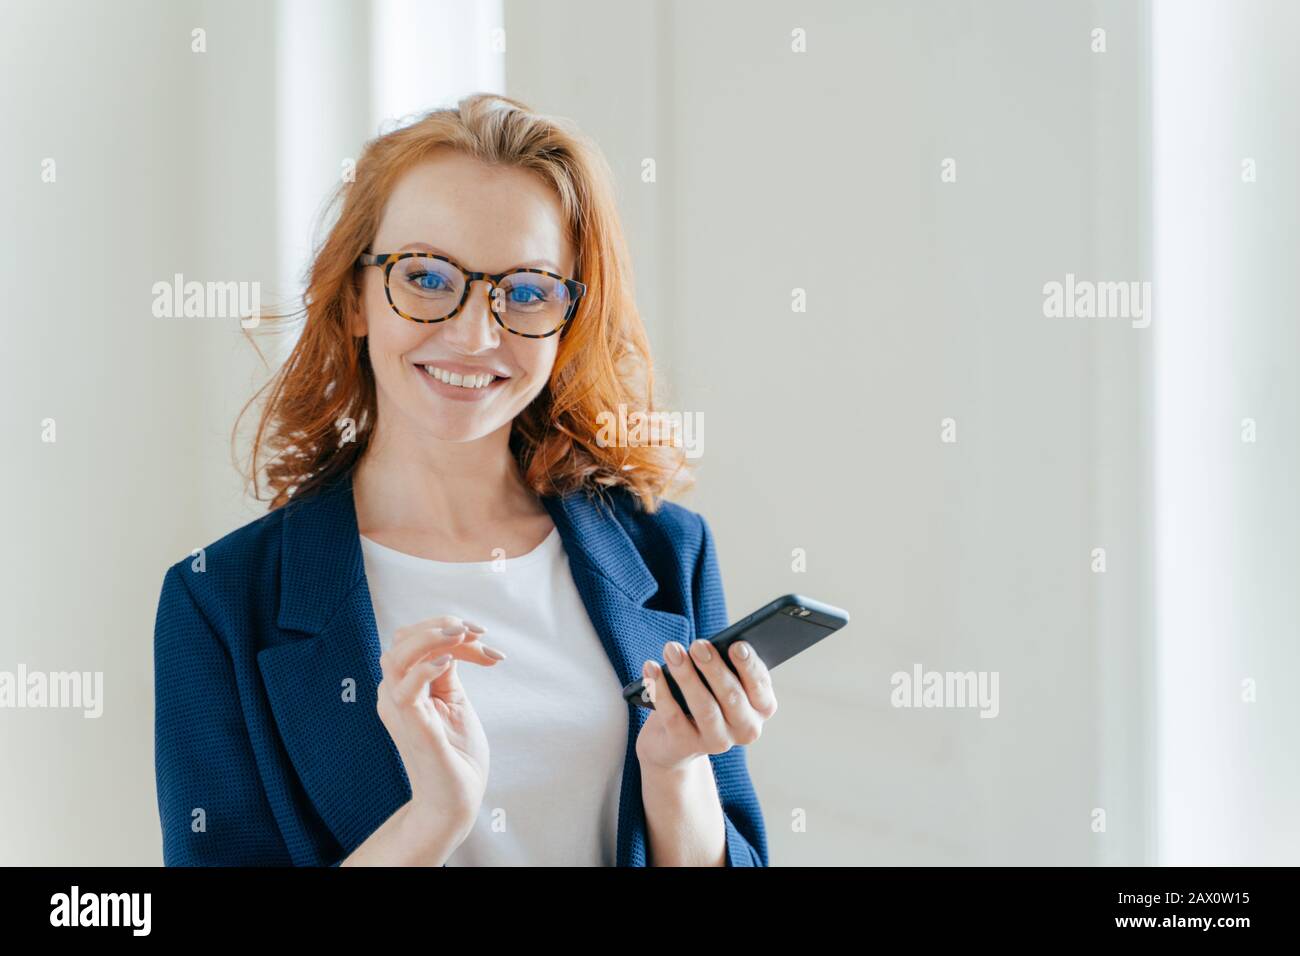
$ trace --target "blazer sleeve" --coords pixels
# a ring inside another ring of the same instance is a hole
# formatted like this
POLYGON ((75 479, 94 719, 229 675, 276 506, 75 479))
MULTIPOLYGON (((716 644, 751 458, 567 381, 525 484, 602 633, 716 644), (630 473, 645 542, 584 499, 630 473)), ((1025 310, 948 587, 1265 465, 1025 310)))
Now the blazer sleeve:
POLYGON ((184 579, 182 565, 175 565, 165 575, 155 625, 155 767, 165 866, 285 866, 293 864, 262 786, 247 725, 242 710, 230 652, 196 604, 184 579))
MULTIPOLYGON (((747 768, 745 747, 738 745, 723 753, 709 755, 724 814, 727 866, 769 866, 763 814, 747 768)), ((706 520, 699 515, 702 535, 693 588, 697 638, 709 638, 723 629, 729 624, 714 538, 706 520)))

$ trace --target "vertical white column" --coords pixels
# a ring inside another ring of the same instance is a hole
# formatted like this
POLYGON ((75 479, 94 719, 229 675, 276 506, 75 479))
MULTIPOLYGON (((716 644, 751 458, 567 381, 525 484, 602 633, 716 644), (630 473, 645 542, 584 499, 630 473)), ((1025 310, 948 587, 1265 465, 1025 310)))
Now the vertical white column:
POLYGON ((274 299, 302 294, 303 273, 309 263, 313 246, 324 234, 316 227, 325 203, 342 179, 345 159, 355 159, 363 140, 374 133, 369 115, 370 69, 366 5, 340 0, 279 0, 276 50, 278 61, 276 108, 277 241, 280 286, 274 299))
POLYGON ((504 51, 508 47, 500 1, 477 2, 470 0, 377 0, 371 4, 370 32, 372 72, 371 125, 377 129, 436 107, 451 106, 464 94, 480 91, 505 93, 504 51))
POLYGON ((1300 829, 1294 797, 1300 782, 1297 740, 1300 706, 1291 677, 1299 666, 1297 581, 1300 577, 1300 522, 1296 360, 1299 352, 1295 298, 1297 190, 1300 66, 1292 52, 1300 9, 1280 2, 1251 5, 1157 0, 1153 12, 1155 309, 1155 401, 1154 486, 1156 534, 1158 862, 1165 864, 1277 864, 1300 854, 1300 829))

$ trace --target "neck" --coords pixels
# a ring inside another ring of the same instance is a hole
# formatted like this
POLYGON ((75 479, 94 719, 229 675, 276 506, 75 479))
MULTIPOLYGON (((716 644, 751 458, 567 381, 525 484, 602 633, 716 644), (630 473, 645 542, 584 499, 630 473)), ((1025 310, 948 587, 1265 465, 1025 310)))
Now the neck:
POLYGON ((433 531, 456 538, 470 538, 476 530, 536 514, 545 510, 534 492, 525 485, 509 448, 510 424, 471 442, 431 441, 427 435, 398 435, 385 431, 378 422, 370 444, 353 472, 353 489, 359 530, 363 535, 401 528, 410 531, 433 531))

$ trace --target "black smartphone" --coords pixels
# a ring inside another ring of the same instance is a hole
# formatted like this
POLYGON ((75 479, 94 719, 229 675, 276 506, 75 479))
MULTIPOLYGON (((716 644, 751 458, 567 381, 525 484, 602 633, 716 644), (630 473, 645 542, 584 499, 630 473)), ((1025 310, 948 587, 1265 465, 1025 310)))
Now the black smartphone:
MULTIPOLYGON (((709 641, 732 670, 736 670, 728 654, 731 643, 743 639, 748 642, 770 670, 833 633, 849 622, 848 611, 796 594, 788 594, 773 601, 712 637, 709 641)), ((648 709, 653 709, 644 680, 639 679, 622 689, 625 700, 648 709)), ((685 698, 669 670, 661 664, 666 681, 673 696, 685 713, 690 714, 685 698)))

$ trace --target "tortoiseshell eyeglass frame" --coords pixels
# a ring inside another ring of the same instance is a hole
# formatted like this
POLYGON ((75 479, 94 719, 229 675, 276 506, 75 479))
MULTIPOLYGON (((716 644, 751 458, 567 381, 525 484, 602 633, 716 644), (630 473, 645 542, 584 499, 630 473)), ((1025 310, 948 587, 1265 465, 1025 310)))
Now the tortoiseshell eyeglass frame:
POLYGON ((383 268, 385 292, 390 307, 401 317, 410 321, 427 324, 442 322, 457 316, 468 300, 472 281, 483 280, 489 283, 489 303, 493 302, 492 292, 505 276, 520 273, 538 274, 563 282, 569 290, 571 301, 564 317, 551 331, 544 333, 524 333, 511 328, 503 321, 498 310, 492 306, 491 311, 498 325, 512 334, 535 339, 550 337, 560 331, 573 317, 579 303, 587 288, 584 283, 544 270, 533 268, 516 268, 495 274, 468 270, 447 256, 419 251, 410 251, 401 253, 361 254, 356 262, 359 267, 378 266, 383 268), (422 319, 404 313, 393 301, 389 280, 395 262, 409 258, 435 259, 444 262, 460 271, 466 278, 460 302, 448 315, 435 319, 422 319))

